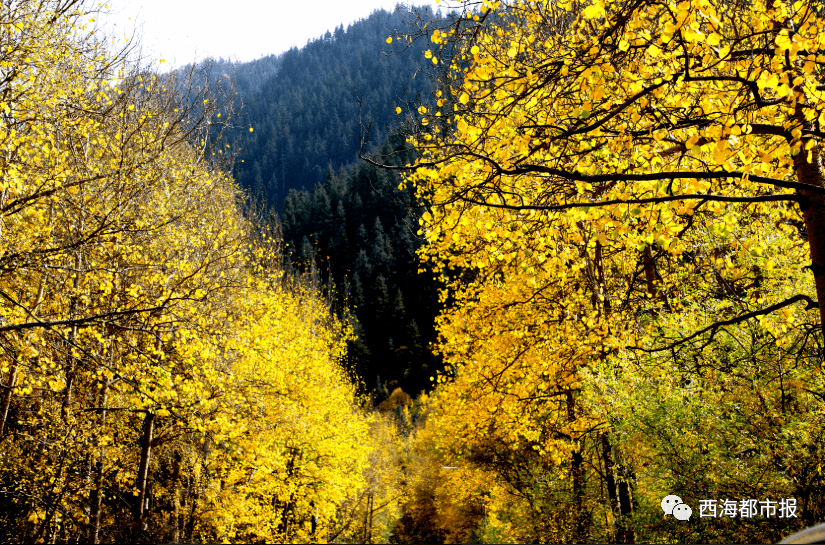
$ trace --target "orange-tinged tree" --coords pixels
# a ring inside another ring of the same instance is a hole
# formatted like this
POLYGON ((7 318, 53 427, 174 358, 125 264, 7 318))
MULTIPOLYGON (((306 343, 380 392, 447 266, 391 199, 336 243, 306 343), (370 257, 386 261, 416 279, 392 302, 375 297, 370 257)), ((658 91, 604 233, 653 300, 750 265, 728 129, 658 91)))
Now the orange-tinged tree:
MULTIPOLYGON (((442 379, 443 402, 426 424, 439 429, 446 447, 491 470, 510 491, 520 493, 531 508, 556 504, 558 525, 546 529, 545 539, 634 539, 629 523, 632 512, 657 507, 656 491, 641 491, 633 473, 642 469, 638 447, 616 431, 634 418, 626 412, 611 415, 608 394, 662 374, 679 387, 649 395, 671 401, 707 388, 709 398, 720 395, 720 381, 744 406, 785 407, 784 417, 760 425, 763 434, 772 426, 806 429, 803 449, 817 445, 819 378, 825 280, 823 178, 820 141, 825 114, 825 62, 821 3, 807 1, 766 3, 703 0, 659 3, 641 2, 482 2, 453 25, 428 32, 442 85, 432 104, 419 107, 420 123, 411 138, 423 155, 408 179, 430 205, 421 230, 431 243, 423 255, 450 278, 451 309, 440 318, 441 347, 453 371, 442 379), (787 367, 764 373, 771 341, 792 354, 800 402, 789 417, 785 388, 770 390, 768 384, 788 380, 787 367), (567 506, 551 501, 553 490, 528 490, 531 471, 544 473, 565 490, 567 506), (741 362, 736 370, 723 364, 708 376, 700 363, 720 357, 741 362), (744 388, 734 379, 749 368, 759 377, 753 388, 744 388), (592 397, 582 394, 608 377, 616 383, 592 397)), ((821 495, 821 482, 804 491, 794 486, 751 482, 754 490, 821 495)), ((709 416, 692 405, 684 409, 702 422, 713 443, 709 416)), ((774 456, 762 466, 777 476, 788 469, 774 456)), ((657 428, 647 441, 675 422, 650 416, 657 428)), ((789 526, 777 526, 759 539, 779 537, 789 526)), ((686 481, 672 472, 662 479, 675 487, 686 481)), ((620 396, 627 412, 640 399, 620 396)))
MULTIPOLYGON (((788 240, 807 240, 814 264, 821 176, 819 146, 822 99, 820 39, 822 22, 815 3, 778 4, 769 10, 747 3, 596 4, 580 11, 563 3, 521 2, 505 5, 483 3, 502 16, 487 28, 482 21, 451 35, 437 34, 432 41, 459 40, 463 50, 452 59, 454 71, 465 65, 460 82, 453 72, 454 86, 431 113, 423 106, 423 128, 415 138, 425 154, 412 179, 438 208, 439 217, 425 216, 431 238, 446 230, 462 265, 484 268, 494 262, 513 261, 524 244, 516 246, 511 234, 525 236, 531 252, 551 261, 560 236, 573 243, 587 242, 597 279, 604 256, 639 252, 631 261, 647 264, 629 291, 640 289, 672 303, 657 267, 665 256, 680 256, 691 249, 681 242, 694 226, 693 215, 701 211, 723 219, 717 229, 735 224, 737 215, 779 210, 788 240), (495 249, 489 256, 475 250, 478 240, 495 249), (563 221, 565 230, 540 231, 563 221)), ((608 289, 593 308, 629 306, 619 290, 608 289)), ((770 272, 777 262, 767 254, 761 264, 770 272)), ((764 240, 749 249, 765 252, 770 241, 764 240)), ((782 305, 814 301, 803 292, 800 298, 782 305)))

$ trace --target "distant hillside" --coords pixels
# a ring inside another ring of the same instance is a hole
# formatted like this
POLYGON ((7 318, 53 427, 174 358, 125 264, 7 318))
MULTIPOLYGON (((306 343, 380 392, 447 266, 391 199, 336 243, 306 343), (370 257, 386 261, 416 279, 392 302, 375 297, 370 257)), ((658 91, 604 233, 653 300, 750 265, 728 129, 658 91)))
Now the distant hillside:
MULTIPOLYGON (((331 288, 330 298, 337 314, 354 325, 359 339, 349 342, 348 359, 367 387, 381 397, 398 385, 413 394, 432 385, 429 379, 442 363, 432 350, 436 336, 434 324, 439 308, 437 283, 431 274, 418 274, 417 250, 424 241, 416 234, 420 212, 412 189, 399 190, 399 172, 382 170, 357 160, 359 141, 359 97, 363 103, 362 119, 373 118, 371 143, 385 152, 406 150, 403 137, 387 133, 397 123, 396 106, 407 106, 403 99, 428 101, 432 83, 426 73, 416 71, 426 60, 422 52, 430 45, 424 42, 392 56, 386 38, 404 27, 411 14, 403 8, 390 12, 380 10, 344 29, 343 25, 302 47, 244 64, 213 59, 209 79, 228 84, 234 75, 237 95, 243 107, 229 140, 241 151, 235 163, 235 178, 255 199, 275 212, 288 251, 285 266, 299 272, 316 271, 321 285, 331 288)), ((410 152, 391 158, 390 162, 412 160, 410 152)), ((422 8, 423 19, 440 16, 422 8)))
MULTIPOLYGON (((286 198, 280 218, 284 239, 291 254, 286 265, 304 271, 312 269, 319 271, 321 283, 333 286, 331 297, 335 312, 355 326, 358 339, 349 344, 348 359, 368 388, 386 394, 396 386, 415 394, 431 386, 429 378, 441 365, 441 360, 432 351, 432 344, 436 339, 434 323, 441 306, 438 301, 438 285, 432 274, 418 272, 419 264, 416 252, 423 242, 416 234, 420 213, 412 187, 398 188, 401 180, 398 171, 382 170, 364 162, 335 173, 329 170, 325 183, 315 185, 311 192, 291 190, 286 198)), ((405 149, 403 139, 395 137, 386 142, 382 152, 386 154, 405 149)), ((393 161, 401 164, 412 160, 412 152, 394 156, 393 161)))
MULTIPOLYGON (((255 130, 251 133, 246 129, 233 134, 234 143, 241 149, 235 168, 235 179, 253 195, 279 210, 290 189, 311 189, 314 184, 324 182, 329 167, 334 171, 356 161, 359 142, 359 96, 363 103, 363 119, 372 118, 375 131, 371 140, 379 145, 387 135, 386 127, 395 123, 397 117, 394 110, 405 93, 410 99, 429 94, 432 82, 423 74, 415 75, 424 58, 422 53, 427 44, 392 55, 386 54, 392 49, 384 41, 394 30, 405 27, 406 8, 397 9, 391 13, 380 9, 345 29, 342 25, 300 48, 294 48, 276 57, 269 57, 248 63, 218 62, 214 69, 220 73, 234 70, 237 90, 244 104, 239 123, 255 130)), ((427 9, 419 8, 429 16, 434 14, 427 9)))
POLYGON ((211 60, 212 75, 215 80, 222 79, 226 84, 233 76, 235 79, 235 90, 241 98, 248 97, 260 91, 264 84, 277 73, 281 63, 282 55, 269 55, 253 61, 241 63, 223 59, 211 60))

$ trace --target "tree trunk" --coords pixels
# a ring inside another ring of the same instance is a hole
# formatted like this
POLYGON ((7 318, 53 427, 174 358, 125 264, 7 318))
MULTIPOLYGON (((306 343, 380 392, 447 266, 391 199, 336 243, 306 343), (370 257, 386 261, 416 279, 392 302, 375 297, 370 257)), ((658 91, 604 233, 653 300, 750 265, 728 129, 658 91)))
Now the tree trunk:
MULTIPOLYGON (((66 370, 66 384, 63 399, 61 405, 61 419, 67 423, 68 411, 72 403, 72 393, 73 385, 77 364, 77 359, 73 355, 69 357, 68 366, 66 370)), ((77 317, 77 310, 78 304, 76 294, 71 299, 69 310, 69 315, 72 319, 77 317)), ((78 328, 76 325, 72 327, 69 338, 71 347, 76 346, 78 332, 78 328)), ((75 269, 81 270, 82 260, 79 251, 75 253, 75 269)), ((80 282, 79 276, 73 275, 73 292, 77 292, 80 282)))
POLYGON ((605 316, 609 315, 611 311, 611 306, 610 299, 605 278, 603 252, 602 244, 597 241, 596 244, 594 259, 598 278, 598 288, 600 293, 604 298, 602 302, 605 316))
MULTIPOLYGON (((284 503, 279 501, 276 495, 273 499, 273 505, 278 511, 283 504, 281 521, 279 525, 279 531, 283 534, 284 538, 288 538, 290 533, 292 519, 294 519, 294 496, 291 495, 289 499, 284 503)), ((291 456, 287 463, 286 472, 288 481, 293 477, 296 463, 302 458, 302 451, 293 447, 287 448, 291 452, 291 456)))
MULTIPOLYGON (((191 542, 194 533, 195 517, 200 495, 198 491, 191 495, 191 504, 189 518, 187 522, 185 533, 185 542, 191 542)), ((193 490, 198 484, 194 479, 191 479, 193 490)))
POLYGON ((605 470, 605 479, 611 510, 615 519, 618 520, 621 515, 619 509, 619 505, 617 497, 617 488, 614 471, 614 467, 612 457, 612 449, 609 438, 607 433, 601 433, 602 451, 605 470))
MULTIPOLYGON (((103 481, 105 458, 104 447, 101 446, 98 460, 95 465, 94 487, 90 501, 90 510, 91 542, 96 545, 100 542, 100 527, 101 509, 103 493, 103 481)), ((104 378, 100 394, 99 407, 102 408, 98 411, 99 417, 98 427, 100 434, 105 430, 106 418, 106 408, 109 380, 104 378)))
POLYGON ((309 506, 312 512, 311 521, 311 528, 310 535, 314 536, 317 530, 317 524, 318 520, 317 513, 315 506, 314 500, 311 500, 309 506))
MULTIPOLYGON (((586 541, 586 516, 584 502, 584 469, 582 452, 578 444, 574 449, 571 458, 571 473, 573 482, 574 524, 574 532, 572 541, 578 543, 586 541)), ((576 418, 575 404, 572 390, 568 390, 566 397, 568 418, 569 422, 574 422, 576 418)))
MULTIPOLYGON (((68 416, 68 411, 72 403, 72 392, 77 363, 77 359, 72 355, 69 359, 68 367, 66 369, 66 384, 63 397, 61 404, 61 419, 66 423, 68 416)), ((73 326, 69 339, 72 345, 76 344, 78 330, 77 326, 73 326)), ((71 316, 74 317, 74 303, 73 301, 71 316)))
MULTIPOLYGON (((809 245, 811 261, 810 268, 814 275, 816 292, 819 308, 822 331, 825 335, 825 196, 802 190, 799 194, 804 198, 800 205, 805 222, 809 245)), ((812 150, 812 163, 807 162, 807 152, 798 153, 794 158, 798 182, 820 187, 825 187, 825 181, 820 163, 818 146, 812 150)))
POLYGON ((374 520, 373 522, 374 512, 374 495, 370 494, 369 518, 369 539, 368 543, 373 543, 373 538, 372 536, 374 520))
POLYGON ((615 478, 612 450, 608 435, 604 432, 601 436, 607 486, 612 511, 616 517, 616 534, 615 539, 617 543, 635 543, 635 533, 627 527, 627 519, 632 513, 632 507, 628 480, 624 469, 621 465, 619 469, 623 477, 617 485, 615 478))
POLYGON ((374 494, 370 493, 367 498, 367 502, 366 509, 364 525, 364 544, 372 544, 372 517, 373 499, 373 495, 374 494))
POLYGON ((181 453, 176 450, 174 456, 172 480, 173 492, 173 504, 172 527, 170 539, 171 543, 175 544, 179 543, 180 535, 180 480, 182 457, 181 453))
POLYGON ((146 506, 146 496, 149 464, 151 455, 151 448, 153 436, 154 419, 155 415, 151 412, 147 412, 144 419, 143 430, 143 434, 141 440, 141 450, 139 466, 137 477, 136 487, 138 491, 138 500, 134 512, 134 517, 138 535, 142 533, 143 529, 146 506))
POLYGON ((10 370, 9 375, 8 384, 3 387, 2 405, 0 405, 0 440, 2 440, 8 415, 14 387, 16 381, 18 368, 17 364, 14 364, 10 370))
POLYGON ((656 278, 656 274, 650 244, 644 247, 643 256, 643 261, 645 277, 647 289, 652 299, 656 299, 657 293, 655 284, 656 278))
MULTIPOLYGON (((626 521, 633 511, 633 506, 630 488, 630 477, 629 472, 625 466, 619 465, 618 470, 620 478, 618 488, 619 503, 621 515, 621 520, 626 521)), ((620 532, 618 536, 618 542, 623 543, 631 544, 635 543, 635 533, 623 524, 620 532)))
MULTIPOLYGON (((825 335, 825 196, 804 190, 797 191, 802 198, 800 206, 805 222, 809 245, 811 260, 810 268, 814 275, 817 298, 820 313, 821 329, 825 335)), ((816 137, 809 136, 797 142, 801 150, 792 158, 798 182, 820 188, 825 188, 825 180, 821 160, 821 142, 817 142, 810 151, 804 149, 808 142, 816 137)), ((801 87, 795 87, 793 92, 797 94, 794 119, 803 131, 809 131, 813 128, 811 122, 806 119, 804 107, 808 101, 801 87)))

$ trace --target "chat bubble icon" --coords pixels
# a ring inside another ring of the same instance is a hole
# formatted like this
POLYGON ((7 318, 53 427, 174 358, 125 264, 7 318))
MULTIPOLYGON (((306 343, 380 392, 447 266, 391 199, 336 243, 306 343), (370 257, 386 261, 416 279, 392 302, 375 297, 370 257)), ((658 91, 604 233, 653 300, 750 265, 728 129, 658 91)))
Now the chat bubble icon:
POLYGON ((661 501, 661 506, 665 514, 668 515, 672 514, 674 507, 678 505, 683 503, 681 498, 675 495, 668 495, 661 501))
POLYGON ((682 503, 677 505, 672 509, 672 513, 675 518, 682 521, 689 520, 692 514, 692 509, 686 504, 682 503))

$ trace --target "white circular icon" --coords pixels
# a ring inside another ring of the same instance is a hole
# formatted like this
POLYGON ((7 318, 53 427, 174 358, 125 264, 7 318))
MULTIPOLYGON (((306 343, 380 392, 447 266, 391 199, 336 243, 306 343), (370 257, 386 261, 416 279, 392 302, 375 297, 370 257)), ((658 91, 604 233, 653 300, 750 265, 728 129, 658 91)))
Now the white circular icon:
POLYGON ((672 513, 675 518, 679 520, 689 520, 692 513, 692 509, 686 504, 682 503, 677 505, 673 508, 672 513))
POLYGON ((665 514, 669 515, 673 513, 673 509, 678 505, 683 503, 681 498, 675 495, 668 495, 661 501, 661 506, 665 514))

